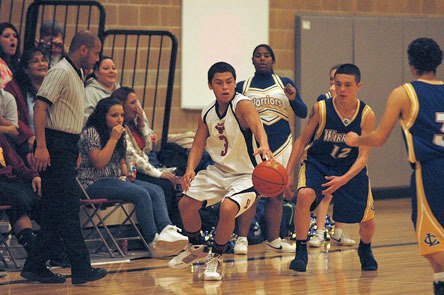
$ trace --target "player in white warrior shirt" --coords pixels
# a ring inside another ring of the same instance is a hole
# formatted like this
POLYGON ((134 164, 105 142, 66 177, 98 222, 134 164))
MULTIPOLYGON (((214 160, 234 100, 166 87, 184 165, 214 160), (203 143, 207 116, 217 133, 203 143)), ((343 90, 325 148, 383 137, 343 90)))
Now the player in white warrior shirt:
POLYGON ((190 243, 186 250, 171 260, 168 265, 173 268, 184 268, 196 261, 208 256, 204 276, 204 280, 221 280, 223 276, 222 269, 223 265, 222 254, 235 226, 235 218, 247 210, 254 202, 257 196, 252 184, 252 172, 256 164, 255 155, 271 158, 273 153, 269 149, 267 136, 254 106, 250 99, 235 92, 236 80, 236 73, 232 66, 224 62, 219 62, 210 67, 208 74, 208 85, 215 95, 217 99, 204 109, 200 118, 194 142, 189 155, 187 167, 182 183, 184 195, 179 203, 179 207, 184 227, 190 243), (221 202, 219 217, 219 223, 216 229, 215 241, 210 255, 200 239, 201 222, 198 210, 204 206, 209 206, 221 202), (200 160, 205 147, 215 164, 195 175, 194 171, 200 160), (259 147, 253 152, 253 134, 255 140, 259 143, 259 147))

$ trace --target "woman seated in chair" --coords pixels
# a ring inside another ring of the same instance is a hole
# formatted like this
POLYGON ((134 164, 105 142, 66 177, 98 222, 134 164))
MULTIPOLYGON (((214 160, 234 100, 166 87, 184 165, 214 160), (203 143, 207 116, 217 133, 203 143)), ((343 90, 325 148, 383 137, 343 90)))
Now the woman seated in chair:
POLYGON ((22 55, 19 68, 13 80, 6 84, 5 90, 13 95, 17 104, 18 119, 19 129, 18 128, 19 135, 14 137, 15 149, 29 167, 32 161, 32 150, 35 139, 33 120, 33 108, 37 93, 48 70, 48 63, 44 54, 39 48, 34 48, 27 51, 22 55))
POLYGON ((152 130, 147 127, 144 120, 144 111, 139 105, 137 96, 134 89, 124 86, 112 92, 112 97, 118 98, 122 103, 124 110, 124 116, 125 136, 127 144, 126 157, 126 162, 128 167, 137 169, 136 179, 152 183, 161 187, 164 193, 170 218, 177 223, 180 222, 180 216, 177 205, 175 188, 176 180, 176 175, 168 171, 161 171, 152 165, 149 161, 148 153, 152 150, 153 146, 151 138, 152 130))
POLYGON ((41 179, 38 173, 34 170, 27 167, 22 160, 10 145, 8 141, 4 135, 0 134, 0 204, 7 204, 12 206, 11 210, 7 210, 7 214, 14 233, 19 243, 24 246, 25 250, 29 253, 32 247, 33 242, 35 238, 32 229, 32 224, 29 216, 32 208, 36 203, 41 192, 41 179))
POLYGON ((87 77, 85 83, 85 91, 86 95, 85 110, 84 117, 85 115, 85 123, 87 119, 95 109, 98 102, 102 99, 111 96, 111 93, 119 87, 117 80, 117 71, 116 66, 112 58, 108 56, 101 56, 98 62, 94 65, 93 70, 87 77))
POLYGON ((136 210, 136 214, 143 236, 149 245, 149 249, 152 257, 168 256, 178 254, 188 244, 188 239, 179 233, 179 229, 173 225, 168 215, 164 193, 160 187, 150 183, 137 180, 129 173, 125 162, 126 144, 124 133, 125 129, 123 125, 124 117, 124 112, 122 104, 118 99, 110 97, 100 100, 95 109, 87 121, 79 142, 80 154, 81 159, 78 178, 91 198, 101 198, 118 199, 134 203, 136 210))

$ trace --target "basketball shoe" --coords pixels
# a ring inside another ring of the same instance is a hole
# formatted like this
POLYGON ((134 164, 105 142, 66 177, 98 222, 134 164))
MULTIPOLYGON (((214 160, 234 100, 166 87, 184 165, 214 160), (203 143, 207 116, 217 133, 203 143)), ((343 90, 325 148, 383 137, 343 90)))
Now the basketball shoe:
POLYGON ((361 265, 361 269, 364 271, 375 271, 378 269, 378 265, 373 255, 371 247, 371 244, 365 244, 361 241, 358 248, 358 254, 360 259, 361 265))
POLYGON ((278 238, 270 242, 268 241, 267 240, 265 246, 266 250, 281 253, 292 253, 296 252, 296 248, 295 247, 284 240, 280 238, 278 238))
POLYGON ((181 269, 185 268, 190 265, 194 262, 205 259, 208 255, 208 250, 205 245, 195 245, 189 244, 186 249, 186 250, 181 253, 172 259, 168 262, 168 266, 174 269, 181 269))
POLYGON ((223 276, 223 265, 222 254, 212 253, 208 255, 206 264, 206 268, 204 272, 204 280, 207 281, 218 281, 222 280, 223 276))
POLYGON ((315 234, 312 236, 308 242, 308 245, 311 247, 316 247, 316 248, 321 246, 324 245, 325 241, 325 232, 322 228, 322 230, 317 230, 315 234))
POLYGON ((355 245, 356 242, 348 237, 342 230, 340 234, 341 235, 336 235, 336 233, 330 236, 332 245, 341 246, 351 246, 355 245))
POLYGON ((296 252, 296 254, 295 259, 291 261, 290 266, 289 268, 295 271, 300 272, 306 272, 307 265, 308 263, 308 259, 307 246, 306 241, 297 241, 296 252))
POLYGON ((438 282, 434 282, 434 294, 437 295, 444 295, 444 282, 440 281, 438 282))
POLYGON ((248 241, 247 237, 238 237, 235 243, 234 248, 234 254, 239 255, 247 255, 248 251, 248 241))

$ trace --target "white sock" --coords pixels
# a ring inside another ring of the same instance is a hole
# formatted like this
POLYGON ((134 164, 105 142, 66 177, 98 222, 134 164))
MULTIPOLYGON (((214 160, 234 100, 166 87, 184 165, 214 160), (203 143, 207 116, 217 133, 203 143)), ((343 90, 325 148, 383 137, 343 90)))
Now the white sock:
POLYGON ((335 228, 333 237, 337 240, 341 238, 343 232, 342 228, 335 228))
POLYGON ((435 283, 436 282, 444 282, 444 272, 438 272, 440 273, 434 273, 433 275, 435 283))

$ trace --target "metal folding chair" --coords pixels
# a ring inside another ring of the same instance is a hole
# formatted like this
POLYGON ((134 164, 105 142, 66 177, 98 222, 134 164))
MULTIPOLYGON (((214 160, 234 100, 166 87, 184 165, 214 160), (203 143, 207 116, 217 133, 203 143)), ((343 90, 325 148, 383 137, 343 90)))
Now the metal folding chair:
POLYGON ((135 207, 131 210, 126 209, 124 205, 130 203, 120 200, 114 200, 106 198, 92 199, 90 197, 79 181, 79 179, 76 179, 83 193, 85 199, 81 199, 81 207, 88 219, 83 223, 81 228, 85 229, 93 227, 95 231, 89 231, 84 237, 86 242, 95 242, 99 241, 103 243, 100 247, 96 248, 96 252, 99 252, 102 247, 105 247, 111 257, 115 257, 114 248, 122 258, 127 256, 119 245, 118 241, 125 240, 139 240, 148 251, 148 244, 132 218, 135 213, 135 207), (106 222, 112 215, 120 210, 124 215, 124 219, 122 223, 117 224, 117 229, 113 235, 106 222), (127 236, 123 235, 125 225, 131 225, 131 227, 136 232, 136 236, 127 236), (94 232, 98 234, 98 238, 91 237, 94 232), (105 235, 102 233, 101 228, 107 234, 105 235), (110 209, 109 212, 104 212, 105 209, 110 209))
MULTIPOLYGON (((19 267, 15 258, 13 254, 9 245, 8 245, 6 240, 4 239, 3 234, 0 234, 0 245, 5 249, 14 265, 16 268, 20 268, 19 267)), ((11 205, 7 204, 0 204, 0 213, 6 213, 6 209, 7 210, 11 209, 11 205)), ((0 258, 5 266, 6 267, 8 267, 8 264, 5 258, 1 252, 0 253, 0 258)), ((10 235, 11 233, 12 232, 8 232, 7 235, 10 235)))

